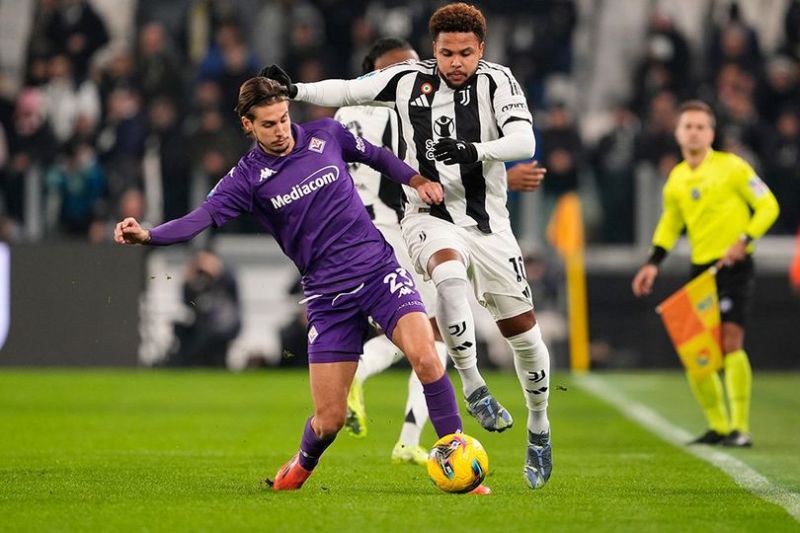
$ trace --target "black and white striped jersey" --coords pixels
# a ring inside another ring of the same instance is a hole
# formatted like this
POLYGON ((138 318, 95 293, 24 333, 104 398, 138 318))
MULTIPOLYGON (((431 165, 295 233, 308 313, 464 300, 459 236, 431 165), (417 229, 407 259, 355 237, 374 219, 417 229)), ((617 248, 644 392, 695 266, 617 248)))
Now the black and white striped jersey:
MULTIPOLYGON (((528 158, 533 154, 535 143, 532 133, 532 119, 523 91, 507 67, 481 60, 474 76, 458 89, 451 89, 438 74, 435 58, 423 61, 409 61, 391 66, 353 80, 330 80, 308 84, 299 83, 296 99, 326 106, 364 104, 394 106, 399 118, 400 133, 399 150, 406 162, 428 178, 442 183, 445 191, 445 200, 442 205, 430 206, 430 214, 462 226, 477 226, 484 234, 509 229, 510 223, 507 208, 507 183, 504 161, 528 158), (433 159, 433 145, 444 136, 476 143, 480 160, 472 165, 445 165, 433 159), (526 132, 526 146, 519 146, 504 137, 522 131, 526 132)), ((427 208, 413 189, 406 187, 405 192, 411 209, 427 208)))
MULTIPOLYGON (((359 163, 349 163, 349 169, 357 190, 374 223, 386 225, 397 225, 402 217, 402 201, 403 191, 401 185, 387 178, 369 166, 359 163)), ((362 137, 376 146, 383 146, 397 154, 399 141, 398 120, 396 113, 391 108, 375 106, 347 106, 339 109, 334 117, 358 137, 362 137)))

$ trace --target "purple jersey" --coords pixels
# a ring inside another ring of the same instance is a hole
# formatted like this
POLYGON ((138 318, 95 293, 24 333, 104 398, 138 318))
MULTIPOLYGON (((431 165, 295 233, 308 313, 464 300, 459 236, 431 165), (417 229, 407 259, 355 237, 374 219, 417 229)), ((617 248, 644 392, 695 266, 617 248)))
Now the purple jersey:
POLYGON ((274 236, 284 252, 299 268, 306 293, 333 293, 356 286, 383 265, 394 261, 393 251, 373 224, 358 195, 348 171, 348 162, 367 163, 405 185, 416 172, 386 150, 354 136, 339 123, 331 119, 322 119, 302 125, 292 124, 295 147, 288 156, 271 156, 258 147, 250 150, 228 174, 219 181, 201 207, 209 213, 218 227, 243 213, 251 213, 261 226, 274 236))

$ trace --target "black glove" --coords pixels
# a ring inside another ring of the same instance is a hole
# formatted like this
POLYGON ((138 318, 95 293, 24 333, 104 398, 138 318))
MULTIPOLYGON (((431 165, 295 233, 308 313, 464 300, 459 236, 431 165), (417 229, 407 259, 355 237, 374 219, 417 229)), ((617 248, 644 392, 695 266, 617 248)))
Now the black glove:
POLYGON ((265 67, 259 72, 258 76, 274 80, 286 87, 290 98, 294 98, 297 93, 297 87, 292 82, 288 74, 279 66, 274 64, 267 67, 265 67))
POLYGON ((478 162, 477 148, 471 143, 466 141, 449 138, 442 138, 433 147, 435 159, 447 165, 460 164, 468 164, 478 162))

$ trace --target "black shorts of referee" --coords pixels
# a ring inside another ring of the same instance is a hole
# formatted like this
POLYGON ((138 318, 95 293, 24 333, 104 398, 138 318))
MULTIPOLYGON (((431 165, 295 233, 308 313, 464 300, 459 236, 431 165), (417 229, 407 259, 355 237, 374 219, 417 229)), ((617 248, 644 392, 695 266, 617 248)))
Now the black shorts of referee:
MULTIPOLYGON (((751 255, 747 255, 745 259, 735 263, 729 267, 721 267, 716 276, 717 289, 722 322, 732 322, 744 327, 746 319, 750 309, 754 293, 754 262, 751 255)), ((716 263, 715 261, 700 265, 692 264, 690 277, 694 278, 716 263)))

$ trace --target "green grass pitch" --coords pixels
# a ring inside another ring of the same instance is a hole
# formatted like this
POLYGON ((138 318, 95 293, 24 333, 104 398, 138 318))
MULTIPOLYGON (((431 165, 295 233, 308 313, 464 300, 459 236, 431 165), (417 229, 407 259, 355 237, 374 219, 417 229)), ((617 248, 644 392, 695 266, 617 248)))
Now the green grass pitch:
MULTIPOLYGON (((301 492, 275 493, 259 484, 295 452, 310 404, 306 371, 267 371, 242 374, 156 371, 32 371, 0 370, 0 531, 415 531, 800 531, 800 524, 779 507, 751 495, 718 469, 655 437, 576 385, 567 374, 553 376, 551 402, 555 469, 550 483, 542 491, 530 491, 523 482, 525 408, 514 375, 487 374, 491 389, 516 417, 516 427, 500 435, 486 433, 465 415, 466 432, 478 438, 489 452, 491 496, 441 494, 429 481, 423 467, 390 465, 389 455, 402 423, 407 374, 398 370, 371 379, 366 386, 370 436, 358 441, 342 432, 301 492)), ((800 493, 800 397, 796 392, 799 375, 755 373, 753 424, 756 448, 730 452, 783 488, 800 493)), ((602 375, 614 387, 695 433, 704 427, 683 377, 677 373, 602 375)), ((435 436, 429 426, 423 436, 428 445, 435 436)))

